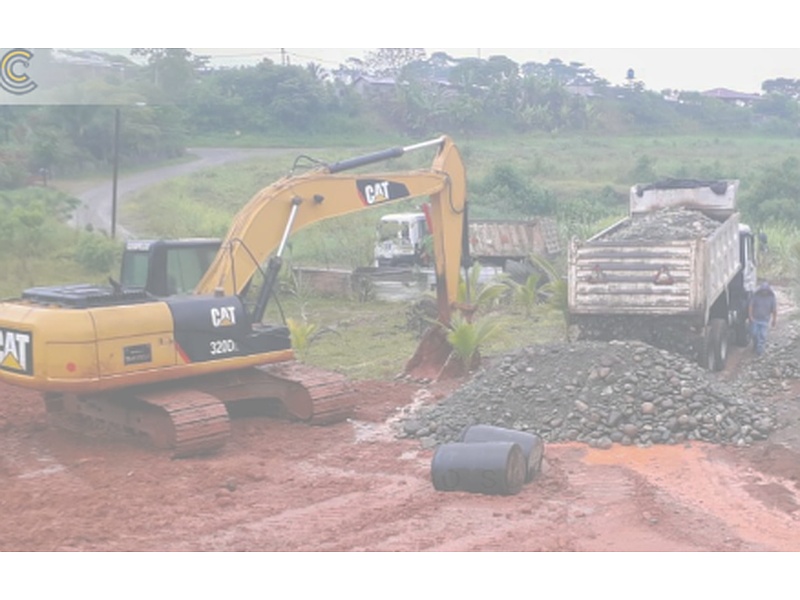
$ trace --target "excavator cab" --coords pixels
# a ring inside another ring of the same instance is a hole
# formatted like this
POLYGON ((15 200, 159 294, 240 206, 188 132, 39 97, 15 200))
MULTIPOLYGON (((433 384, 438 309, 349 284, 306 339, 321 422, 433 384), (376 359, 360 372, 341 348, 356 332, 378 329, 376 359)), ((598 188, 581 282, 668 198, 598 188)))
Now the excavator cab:
POLYGON ((200 280, 211 264, 219 250, 221 241, 213 238, 194 238, 171 240, 146 240, 128 241, 123 252, 120 283, 123 289, 142 289, 152 296, 160 298, 192 293, 200 280))

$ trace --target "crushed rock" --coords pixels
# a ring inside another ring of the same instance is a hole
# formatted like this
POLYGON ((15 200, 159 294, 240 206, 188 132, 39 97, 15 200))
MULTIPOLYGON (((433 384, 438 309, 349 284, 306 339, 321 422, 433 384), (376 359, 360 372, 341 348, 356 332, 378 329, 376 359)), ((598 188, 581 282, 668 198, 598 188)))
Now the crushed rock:
POLYGON ((713 219, 696 210, 680 207, 676 208, 667 208, 645 214, 632 216, 624 225, 602 237, 604 241, 624 241, 653 240, 657 241, 678 240, 688 240, 707 237, 720 227, 720 222, 713 219))
MULTIPOLYGON (((776 417, 771 407, 760 404, 747 387, 751 383, 725 382, 686 358, 638 341, 582 342, 530 346, 498 358, 475 375, 473 379, 438 404, 423 406, 410 415, 413 425, 399 430, 398 436, 421 439, 425 444, 450 442, 458 439, 466 426, 484 424, 538 433, 546 442, 576 441, 600 448, 607 448, 614 444, 633 445, 674 444, 695 440, 718 444, 744 446, 766 438, 776 427, 776 417)), ((790 347, 780 367, 797 373, 797 356, 790 347)), ((775 369, 773 360, 771 365, 753 368, 775 369)))

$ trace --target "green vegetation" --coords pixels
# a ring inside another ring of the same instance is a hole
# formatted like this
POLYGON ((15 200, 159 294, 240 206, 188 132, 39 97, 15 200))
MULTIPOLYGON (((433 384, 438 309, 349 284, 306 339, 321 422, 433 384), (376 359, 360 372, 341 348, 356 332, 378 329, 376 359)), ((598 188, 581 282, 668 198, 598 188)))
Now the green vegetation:
POLYGON ((74 230, 66 224, 69 215, 77 205, 77 199, 53 189, 36 187, 0 192, 0 236, 3 241, 3 251, 0 256, 0 297, 17 296, 24 288, 39 285, 86 281, 98 281, 116 269, 120 248, 101 234, 74 230))
MULTIPOLYGON (((636 136, 614 137, 565 134, 561 136, 521 135, 457 139, 467 166, 471 217, 480 218, 521 218, 550 214, 557 218, 565 239, 573 235, 585 237, 626 214, 630 185, 663 177, 732 178, 741 179, 740 204, 746 220, 757 229, 773 223, 800 223, 796 199, 800 191, 800 139, 764 137, 636 136)), ((291 171, 296 156, 302 152, 327 163, 382 148, 375 145, 354 147, 338 146, 307 151, 294 151, 275 157, 215 169, 157 186, 125 202, 121 218, 140 235, 223 235, 231 216, 260 189, 291 171)), ((409 201, 313 226, 292 239, 291 255, 295 262, 320 266, 366 267, 371 261, 374 222, 381 213, 415 209, 420 201, 409 201)), ((424 158, 405 158, 392 161, 380 170, 405 170, 425 165, 424 158)))
MULTIPOLYGON (((800 156, 799 142, 781 138, 730 137, 707 140, 693 136, 655 137, 511 136, 459 141, 467 163, 471 206, 487 217, 506 217, 514 210, 526 217, 525 211, 503 202, 502 195, 483 196, 481 190, 497 190, 503 176, 511 182, 505 189, 541 190, 541 197, 550 197, 565 243, 568 235, 590 235, 625 214, 632 170, 646 163, 659 176, 707 176, 706 165, 714 165, 716 175, 742 178, 741 200, 748 219, 758 211, 780 181, 785 194, 791 194, 795 171, 789 157, 800 156), (680 165, 677 171, 661 170, 661 165, 680 165), (638 156, 650 157, 639 163, 638 156)), ((307 334, 297 342, 299 355, 311 363, 344 371, 353 378, 392 377, 400 372, 417 345, 419 331, 408 324, 403 307, 365 297, 348 299, 316 297, 301 279, 292 275, 290 265, 348 267, 370 265, 375 223, 381 213, 414 209, 417 201, 408 201, 317 224, 291 236, 279 302, 270 304, 266 320, 279 323, 286 316, 299 325, 294 334, 307 334)), ((102 282, 117 271, 118 245, 101 234, 73 230, 64 223, 76 200, 51 188, 34 187, 0 193, 4 209, 0 221, 6 245, 3 263, 3 295, 16 295, 26 286, 85 281, 102 282)), ((214 169, 166 182, 124 202, 120 219, 140 236, 222 235, 234 213, 259 190, 290 171, 296 151, 272 157, 214 169)), ((475 321, 497 331, 476 344, 485 357, 531 343, 565 339, 563 262, 538 264, 540 275, 514 285, 498 280, 478 285, 479 266, 468 275, 470 298, 482 307, 475 321)), ((790 284, 800 280, 800 237, 796 220, 774 218, 753 227, 767 232, 770 252, 760 254, 760 271, 772 280, 790 284)), ((338 146, 306 152, 321 160, 333 161, 380 148, 338 146)), ((410 159, 392 161, 391 170, 403 170, 427 163, 424 157, 413 163, 410 159)), ((466 280, 461 289, 466 299, 466 280)))
POLYGON ((493 340, 501 336, 502 330, 498 322, 490 318, 469 321, 457 313, 452 319, 446 338, 453 348, 453 352, 459 360, 464 371, 469 371, 477 366, 477 360, 480 356, 480 349, 493 340))
POLYGON ((287 327, 289 328, 292 347, 295 351, 298 357, 302 360, 306 359, 311 345, 315 339, 315 335, 318 331, 318 326, 315 324, 297 320, 289 316, 286 321, 287 327))

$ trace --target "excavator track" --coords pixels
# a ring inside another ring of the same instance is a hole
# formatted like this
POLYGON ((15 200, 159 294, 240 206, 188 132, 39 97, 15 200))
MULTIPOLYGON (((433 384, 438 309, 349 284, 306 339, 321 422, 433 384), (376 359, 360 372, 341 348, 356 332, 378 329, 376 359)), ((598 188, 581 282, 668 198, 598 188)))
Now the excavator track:
POLYGON ((354 401, 347 378, 341 374, 293 361, 260 366, 191 380, 190 387, 175 385, 160 389, 146 388, 113 394, 85 396, 58 394, 45 395, 45 403, 52 424, 83 434, 143 439, 157 448, 170 450, 175 459, 212 453, 222 448, 230 437, 230 415, 227 406, 242 402, 259 404, 277 400, 282 407, 280 416, 297 419, 312 425, 328 425, 346 420, 353 415, 354 401))
POLYGON ((339 373, 311 366, 295 361, 260 366, 256 368, 260 373, 275 380, 275 385, 284 388, 284 393, 279 398, 287 412, 292 416, 313 425, 327 425, 343 421, 353 416, 355 405, 354 398, 347 378, 339 373))
POLYGON ((145 402, 149 406, 160 410, 150 412, 156 418, 144 422, 149 430, 149 436, 156 446, 171 449, 174 457, 185 457, 214 452, 223 447, 230 437, 230 422, 228 412, 224 404, 214 397, 196 390, 184 389, 180 390, 157 392, 139 395, 138 400, 145 402))
POLYGON ((44 397, 50 421, 59 426, 82 434, 144 438, 154 447, 171 450, 173 457, 178 458, 212 453, 224 446, 230 435, 230 421, 226 407, 219 399, 202 392, 190 389, 172 389, 168 390, 98 396, 52 395, 44 397))

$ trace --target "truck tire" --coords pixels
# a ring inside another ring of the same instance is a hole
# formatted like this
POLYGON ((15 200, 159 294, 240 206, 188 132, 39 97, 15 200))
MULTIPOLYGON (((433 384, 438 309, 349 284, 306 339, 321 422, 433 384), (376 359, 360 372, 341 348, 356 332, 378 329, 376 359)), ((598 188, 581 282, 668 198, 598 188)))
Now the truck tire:
POLYGON ((713 341, 709 330, 702 340, 702 347, 698 357, 698 362, 701 367, 713 371, 715 370, 716 356, 714 349, 713 341))
POLYGON ((740 347, 747 347, 751 341, 751 332, 748 320, 737 320, 735 327, 735 337, 736 345, 740 347))
POLYGON ((713 365, 709 368, 713 371, 721 371, 725 368, 728 352, 728 341, 729 335, 727 323, 724 319, 711 319, 710 326, 709 339, 714 358, 713 365))

